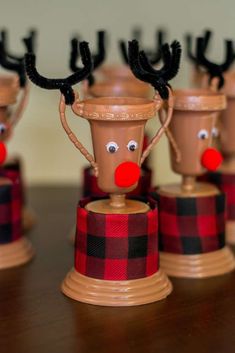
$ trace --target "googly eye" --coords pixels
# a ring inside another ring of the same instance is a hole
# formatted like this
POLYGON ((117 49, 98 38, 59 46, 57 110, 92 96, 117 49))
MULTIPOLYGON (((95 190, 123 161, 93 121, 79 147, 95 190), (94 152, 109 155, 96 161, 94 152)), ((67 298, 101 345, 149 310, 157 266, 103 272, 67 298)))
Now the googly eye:
POLYGON ((218 128, 214 127, 212 129, 212 137, 216 138, 217 137, 219 136, 219 132, 218 128))
POLYGON ((116 151, 120 148, 119 147, 116 142, 108 142, 110 143, 106 144, 106 148, 109 153, 113 153, 118 152, 116 151))
POLYGON ((5 124, 1 123, 0 124, 0 134, 3 134, 6 130, 7 128, 5 124))
POLYGON ((199 139, 204 140, 209 138, 209 135, 207 130, 203 129, 201 129, 198 133, 198 135, 197 135, 199 139))
POLYGON ((129 151, 134 152, 138 147, 138 143, 136 141, 132 140, 128 142, 127 147, 129 151))

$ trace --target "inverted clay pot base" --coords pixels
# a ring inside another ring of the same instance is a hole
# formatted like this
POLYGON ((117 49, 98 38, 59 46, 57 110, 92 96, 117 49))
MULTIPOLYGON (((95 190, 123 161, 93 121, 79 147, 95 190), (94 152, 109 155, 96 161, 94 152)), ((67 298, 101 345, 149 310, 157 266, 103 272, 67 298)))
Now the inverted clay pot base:
POLYGON ((22 213, 22 227, 24 232, 28 232, 33 228, 37 221, 35 214, 32 210, 27 207, 24 207, 22 213))
POLYGON ((204 278, 216 276, 225 274, 234 270, 235 268, 235 262, 233 254, 231 250, 226 246, 219 250, 207 253, 202 254, 190 255, 185 255, 162 252, 160 254, 160 261, 162 270, 168 275, 173 277, 194 278, 204 278))
POLYGON ((67 275, 62 284, 61 291, 67 296, 75 300, 86 303, 91 304, 105 306, 130 306, 146 304, 161 300, 167 297, 172 292, 172 284, 164 273, 160 269, 158 272, 151 276, 139 279, 122 281, 102 280, 84 276, 72 269, 67 275))
POLYGON ((25 237, 21 237, 19 240, 12 242, 8 244, 0 245, 0 269, 5 269, 13 267, 22 265, 30 261, 34 255, 34 250, 32 246, 30 241, 25 237))
POLYGON ((226 241, 228 244, 235 245, 235 221, 227 221, 226 224, 226 241))

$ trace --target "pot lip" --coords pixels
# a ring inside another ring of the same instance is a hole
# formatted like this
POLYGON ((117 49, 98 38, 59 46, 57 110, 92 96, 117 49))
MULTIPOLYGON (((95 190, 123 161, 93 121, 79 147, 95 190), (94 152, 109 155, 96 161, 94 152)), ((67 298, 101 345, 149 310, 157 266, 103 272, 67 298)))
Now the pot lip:
POLYGON ((163 99, 151 99, 140 97, 120 97, 110 96, 108 97, 99 97, 86 99, 83 101, 76 100, 72 106, 72 110, 73 110, 75 114, 87 119, 92 120, 107 120, 126 121, 143 120, 147 120, 154 117, 158 109, 160 109, 163 103, 163 99))
POLYGON ((107 97, 108 95, 112 96, 123 97, 138 97, 142 98, 149 97, 149 94, 150 96, 152 90, 151 86, 140 81, 140 85, 135 82, 131 81, 121 81, 111 80, 109 81, 105 81, 96 83, 92 86, 89 89, 89 93, 93 95, 95 97, 107 97))
POLYGON ((173 91, 174 101, 174 110, 195 111, 215 111, 224 110, 226 107, 226 95, 222 92, 215 92, 209 89, 199 88, 191 89, 177 89, 173 91))

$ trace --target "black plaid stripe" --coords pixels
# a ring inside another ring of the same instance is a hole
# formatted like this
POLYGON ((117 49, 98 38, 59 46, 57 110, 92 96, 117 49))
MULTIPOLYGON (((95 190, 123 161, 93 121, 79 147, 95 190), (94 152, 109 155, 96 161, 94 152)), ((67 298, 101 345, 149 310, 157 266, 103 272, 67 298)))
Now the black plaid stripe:
POLYGON ((195 254, 208 252, 217 250, 225 246, 225 195, 221 193, 213 196, 203 197, 180 198, 163 196, 156 189, 155 193, 152 191, 152 196, 159 200, 159 250, 164 252, 183 254, 195 254))

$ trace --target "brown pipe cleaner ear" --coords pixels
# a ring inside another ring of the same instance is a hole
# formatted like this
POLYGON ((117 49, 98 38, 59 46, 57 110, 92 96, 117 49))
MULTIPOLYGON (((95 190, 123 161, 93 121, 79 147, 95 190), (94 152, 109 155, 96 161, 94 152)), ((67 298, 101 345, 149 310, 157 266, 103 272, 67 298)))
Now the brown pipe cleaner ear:
POLYGON ((168 99, 169 94, 168 89, 169 85, 168 81, 172 79, 177 73, 179 69, 180 60, 181 54, 181 47, 179 41, 174 41, 170 47, 167 43, 163 46, 164 56, 164 62, 163 67, 159 70, 154 69, 151 65, 144 51, 139 52, 139 46, 137 41, 134 40, 129 42, 129 64, 132 71, 135 76, 139 79, 143 81, 151 84, 159 93, 162 99, 168 99))
POLYGON ((91 72, 93 67, 92 63, 91 54, 89 48, 88 42, 81 42, 79 47, 80 49, 81 59, 83 64, 83 68, 77 71, 73 74, 64 79, 49 79, 39 74, 36 68, 36 57, 33 53, 29 53, 25 54, 25 66, 27 74, 29 78, 33 83, 42 88, 50 90, 59 89, 64 96, 66 104, 74 104, 75 96, 73 91, 72 86, 80 82, 88 76, 91 72))

